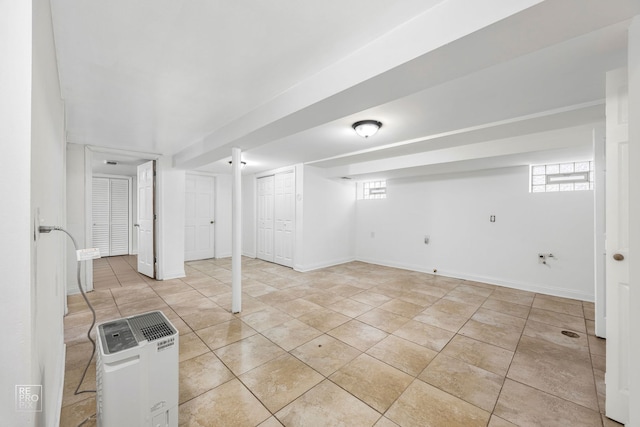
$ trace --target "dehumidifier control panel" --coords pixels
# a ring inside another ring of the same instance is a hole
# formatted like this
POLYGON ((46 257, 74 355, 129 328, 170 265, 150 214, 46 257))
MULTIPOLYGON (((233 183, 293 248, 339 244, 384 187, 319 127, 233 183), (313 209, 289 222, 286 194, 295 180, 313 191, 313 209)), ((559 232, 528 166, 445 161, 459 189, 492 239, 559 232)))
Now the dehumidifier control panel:
POLYGON ((104 354, 112 354, 137 346, 137 341, 126 319, 121 319, 115 321, 103 324, 99 326, 101 332, 99 335, 102 341, 103 347, 104 354))

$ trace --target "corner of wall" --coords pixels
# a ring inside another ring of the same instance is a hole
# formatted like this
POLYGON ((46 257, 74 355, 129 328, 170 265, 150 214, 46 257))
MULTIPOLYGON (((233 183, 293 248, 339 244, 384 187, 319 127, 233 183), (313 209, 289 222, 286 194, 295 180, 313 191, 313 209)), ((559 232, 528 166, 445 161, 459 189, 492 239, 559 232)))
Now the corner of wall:
POLYGON ((356 257, 345 257, 343 258, 336 258, 319 262, 314 264, 302 265, 298 264, 294 265, 293 270, 301 272, 307 272, 330 267, 356 261, 356 257))
POLYGON ((184 269, 181 270, 171 271, 167 272, 163 272, 162 277, 159 277, 158 280, 169 280, 187 277, 184 269))
POLYGON ((296 219, 301 218, 296 237, 298 245, 296 255, 301 254, 300 258, 294 260, 296 268, 301 270, 311 270, 350 261, 355 258, 354 230, 355 204, 355 192, 351 192, 351 187, 344 186, 342 182, 325 177, 323 170, 318 167, 304 165, 304 175, 301 182, 304 194, 296 198, 296 219), (329 205, 326 200, 332 200, 329 205))
POLYGON ((173 168, 171 164, 171 157, 163 156, 157 160, 157 191, 158 231, 157 240, 159 269, 157 274, 161 280, 166 280, 179 277, 184 277, 184 243, 185 203, 185 183, 186 171, 179 169, 173 168))

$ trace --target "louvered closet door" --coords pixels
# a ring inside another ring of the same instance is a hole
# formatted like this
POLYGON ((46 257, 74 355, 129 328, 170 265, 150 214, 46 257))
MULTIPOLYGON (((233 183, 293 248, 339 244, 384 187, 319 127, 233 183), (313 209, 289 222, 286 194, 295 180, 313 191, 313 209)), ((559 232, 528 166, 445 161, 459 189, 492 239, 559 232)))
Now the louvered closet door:
POLYGON ((110 256, 121 255, 125 255, 129 253, 129 181, 124 179, 110 179, 110 256))
POLYGON ((92 229, 93 247, 98 248, 101 256, 109 256, 110 252, 109 223, 109 198, 109 178, 93 178, 92 193, 92 213, 93 225, 92 229))
POLYGON ((93 227, 93 247, 99 248, 101 256, 125 255, 129 253, 129 180, 125 179, 93 177, 92 209, 93 227))

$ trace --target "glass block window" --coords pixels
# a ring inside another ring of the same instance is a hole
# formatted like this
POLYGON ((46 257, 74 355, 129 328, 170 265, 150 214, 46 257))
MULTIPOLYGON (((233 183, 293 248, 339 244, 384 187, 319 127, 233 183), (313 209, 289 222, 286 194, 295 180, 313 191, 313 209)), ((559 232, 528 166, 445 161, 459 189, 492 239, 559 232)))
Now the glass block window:
POLYGON ((592 190, 594 179, 594 161, 582 161, 580 162, 572 162, 544 165, 534 165, 530 166, 531 176, 530 192, 537 193, 543 192, 574 191, 592 190))
POLYGON ((360 187, 361 191, 359 191, 358 199, 386 199, 386 180, 375 181, 363 182, 360 187))

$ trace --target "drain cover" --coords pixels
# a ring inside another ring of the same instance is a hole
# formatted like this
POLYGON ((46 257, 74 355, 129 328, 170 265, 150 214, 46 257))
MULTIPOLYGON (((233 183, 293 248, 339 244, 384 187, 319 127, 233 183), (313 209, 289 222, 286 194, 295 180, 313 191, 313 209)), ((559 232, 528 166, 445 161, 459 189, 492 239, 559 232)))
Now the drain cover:
POLYGON ((579 338, 580 336, 580 335, 574 332, 568 331, 567 330, 563 330, 561 333, 566 336, 570 337, 571 338, 579 338))

